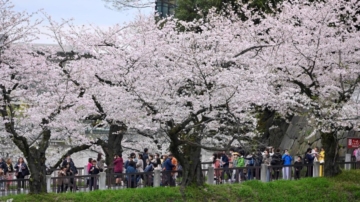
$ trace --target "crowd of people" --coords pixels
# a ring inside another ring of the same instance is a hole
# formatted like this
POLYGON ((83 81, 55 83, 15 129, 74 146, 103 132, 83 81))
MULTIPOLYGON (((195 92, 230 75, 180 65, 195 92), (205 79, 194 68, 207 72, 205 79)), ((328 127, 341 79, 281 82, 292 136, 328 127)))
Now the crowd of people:
MULTIPOLYGON (((280 173, 282 173, 282 179, 288 180, 292 178, 292 167, 294 170, 294 179, 300 179, 300 173, 303 168, 306 168, 305 177, 313 177, 313 162, 319 162, 320 166, 318 172, 319 176, 323 176, 323 165, 325 158, 325 152, 323 148, 308 148, 306 152, 303 156, 291 156, 287 149, 281 151, 272 147, 268 147, 263 151, 246 152, 240 148, 233 148, 228 152, 214 153, 212 157, 212 165, 215 169, 214 180, 221 182, 225 180, 234 181, 238 177, 239 181, 250 180, 260 176, 260 168, 262 164, 271 166, 271 169, 267 170, 267 179, 280 179, 280 173), (240 172, 233 168, 243 168, 240 172)), ((126 186, 132 188, 136 187, 141 183, 152 186, 153 182, 153 175, 148 173, 156 169, 164 171, 168 171, 168 175, 162 175, 161 185, 166 186, 174 186, 176 178, 182 175, 182 167, 177 160, 172 154, 162 155, 158 153, 152 154, 148 153, 148 149, 145 147, 144 152, 132 153, 124 160, 121 154, 114 155, 113 164, 105 168, 105 161, 100 153, 97 158, 89 158, 86 172, 90 175, 95 175, 110 169, 114 175, 115 181, 115 186, 126 186)), ((8 189, 10 185, 10 180, 17 179, 23 179, 30 174, 28 167, 21 156, 14 165, 9 157, 6 161, 0 158, 0 188, 1 190, 8 189), (4 181, 9 179, 9 182, 4 181)), ((78 171, 73 160, 68 154, 63 161, 58 172, 59 177, 63 176, 64 178, 57 178, 57 192, 60 193, 68 190, 72 191, 74 187, 74 180, 71 176, 78 175, 78 171)), ((92 190, 96 184, 96 179, 90 176, 87 180, 87 186, 92 190)), ((354 150, 353 155, 359 163, 360 161, 360 148, 354 150)), ((24 188, 24 181, 18 181, 18 188, 24 188)))
MULTIPOLYGON (((291 167, 293 164, 294 170, 294 179, 300 179, 300 171, 306 166, 306 177, 313 177, 313 162, 320 162, 319 176, 323 176, 323 165, 325 157, 325 152, 323 148, 319 149, 318 147, 312 148, 308 148, 304 156, 298 156, 294 157, 290 155, 288 150, 286 149, 281 153, 280 149, 274 149, 272 146, 262 151, 259 150, 251 152, 246 152, 240 148, 236 149, 232 148, 228 155, 225 151, 222 153, 214 153, 212 159, 212 165, 215 169, 215 175, 214 179, 221 182, 226 179, 230 181, 235 181, 236 173, 236 169, 231 169, 238 167, 242 168, 247 167, 238 173, 239 181, 250 180, 257 176, 260 176, 260 167, 262 163, 272 167, 272 171, 271 169, 267 171, 267 177, 270 181, 270 174, 273 179, 279 179, 281 170, 282 174, 282 179, 286 180, 291 179, 291 167), (252 167, 259 167, 256 169, 252 167)), ((360 157, 360 149, 359 151, 359 159, 360 157)))
MULTIPOLYGON (((165 171, 172 171, 167 175, 163 175, 162 184, 164 186, 175 186, 175 178, 181 174, 182 167, 178 163, 176 159, 172 154, 159 156, 161 155, 159 153, 149 154, 146 147, 144 151, 137 154, 131 153, 125 161, 122 157, 122 154, 115 154, 113 161, 113 165, 109 165, 105 168, 105 161, 100 153, 99 153, 97 158, 89 158, 86 168, 86 173, 90 175, 95 175, 105 171, 107 169, 111 171, 115 179, 115 186, 126 186, 130 188, 135 188, 141 183, 146 186, 153 186, 153 175, 148 173, 155 169, 159 169, 165 171)), ((57 176, 65 178, 58 178, 57 183, 57 193, 66 192, 68 189, 72 192, 74 185, 74 178, 64 176, 73 176, 79 174, 76 167, 69 154, 63 162, 57 176)), ((93 190, 97 184, 97 178, 89 176, 87 180, 87 185, 91 191, 93 190)))
POLYGON ((162 185, 167 186, 175 186, 175 178, 179 175, 181 175, 182 167, 178 163, 176 158, 172 154, 159 156, 161 155, 159 153, 149 154, 147 148, 145 148, 143 153, 137 153, 139 154, 132 153, 128 156, 126 161, 124 162, 121 154, 115 155, 113 163, 113 171, 115 175, 115 186, 121 186, 124 182, 127 187, 134 188, 138 186, 140 181, 145 185, 152 186, 153 182, 153 174, 145 174, 156 169, 165 171, 169 171, 169 175, 163 175, 162 185))
MULTIPOLYGON (((13 165, 11 158, 8 158, 6 161, 2 158, 0 158, 0 180, 3 180, 0 184, 0 190, 8 190, 10 186, 11 180, 13 180, 16 176, 16 179, 23 179, 30 174, 29 170, 27 165, 22 157, 20 157, 17 162, 13 165), (5 182, 4 180, 5 180, 9 180, 5 182)), ((20 189, 25 187, 24 182, 23 180, 19 180, 17 185, 19 190, 20 189)))

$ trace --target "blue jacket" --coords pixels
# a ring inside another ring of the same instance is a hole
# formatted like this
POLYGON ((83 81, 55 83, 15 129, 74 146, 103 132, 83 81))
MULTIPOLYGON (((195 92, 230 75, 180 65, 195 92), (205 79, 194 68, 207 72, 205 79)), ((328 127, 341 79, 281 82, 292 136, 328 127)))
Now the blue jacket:
POLYGON ((313 164, 314 158, 316 158, 312 155, 308 153, 305 155, 305 157, 307 160, 309 164, 313 164))
POLYGON ((136 177, 135 173, 137 172, 135 168, 131 166, 128 166, 125 173, 129 175, 126 175, 126 178, 127 180, 130 176, 130 178, 133 182, 136 178, 136 177))
POLYGON ((153 164, 150 164, 145 167, 144 172, 149 172, 153 171, 153 164))
POLYGON ((222 162, 223 162, 222 166, 224 167, 228 167, 229 165, 229 160, 226 154, 223 154, 221 158, 222 162))
POLYGON ((285 154, 282 156, 283 164, 284 165, 291 165, 292 159, 293 158, 289 155, 285 154))
POLYGON ((167 158, 164 163, 164 167, 166 171, 171 171, 174 166, 172 163, 170 158, 167 158))

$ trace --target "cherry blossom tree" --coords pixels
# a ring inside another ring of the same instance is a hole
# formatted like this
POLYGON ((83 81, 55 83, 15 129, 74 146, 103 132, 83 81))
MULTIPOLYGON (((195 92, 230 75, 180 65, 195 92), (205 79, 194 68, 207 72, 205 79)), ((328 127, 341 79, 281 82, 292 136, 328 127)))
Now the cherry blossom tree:
MULTIPOLYGON (((45 163, 49 157, 47 151, 51 140, 64 140, 67 144, 73 146, 67 151, 62 152, 72 153, 89 148, 92 145, 87 137, 83 135, 84 127, 83 119, 87 113, 86 108, 89 98, 84 95, 84 90, 73 82, 73 78, 68 75, 71 70, 70 62, 65 69, 56 63, 63 58, 57 54, 59 50, 51 47, 41 47, 30 44, 39 34, 38 27, 42 20, 32 20, 35 14, 20 13, 13 11, 13 6, 9 0, 0 0, 0 9, 2 20, 0 24, 1 35, 0 56, 0 82, 1 96, 0 101, 1 129, 7 133, 1 133, 2 138, 10 139, 22 153, 27 161, 30 172, 30 193, 41 193, 46 192, 45 163)), ((56 154, 59 159, 62 154, 56 154)))
POLYGON ((252 69, 248 65, 256 62, 258 57, 262 54, 262 48, 273 46, 277 44, 266 44, 256 40, 256 29, 245 29, 254 23, 250 21, 244 23, 234 15, 232 19, 213 12, 208 22, 198 21, 190 23, 178 21, 170 18, 165 21, 156 23, 153 17, 146 17, 140 16, 138 20, 127 25, 125 29, 115 26, 106 31, 88 29, 83 27, 76 31, 72 31, 67 38, 68 42, 81 51, 85 50, 93 56, 91 60, 86 60, 86 68, 94 73, 95 77, 99 82, 88 88, 95 93, 102 93, 97 100, 102 102, 108 116, 120 120, 129 127, 141 130, 160 131, 166 134, 165 138, 170 141, 170 150, 180 162, 184 170, 183 185, 196 184, 201 185, 203 181, 200 162, 201 148, 214 149, 211 145, 204 146, 206 140, 217 137, 225 139, 229 136, 228 147, 238 137, 255 135, 248 129, 256 126, 251 111, 254 103, 260 103, 267 93, 262 91, 264 82, 257 82, 264 75, 260 73, 254 74, 252 69), (196 33, 189 31, 179 31, 178 26, 181 22, 181 29, 191 30, 195 27, 201 27, 202 32, 196 33), (229 124, 238 125, 230 130, 229 124))
POLYGON ((263 27, 267 34, 262 35, 265 42, 282 44, 273 49, 269 50, 268 57, 264 58, 262 66, 268 73, 267 78, 270 82, 270 90, 274 96, 268 100, 271 106, 282 114, 295 114, 309 117, 309 123, 315 127, 321 135, 322 144, 326 151, 325 160, 325 175, 330 177, 341 172, 337 164, 338 156, 338 134, 342 131, 359 130, 359 104, 355 90, 359 88, 360 76, 360 69, 359 65, 360 59, 359 45, 360 40, 358 31, 359 23, 359 17, 358 10, 360 5, 359 1, 331 0, 310 3, 306 1, 294 0, 290 2, 284 1, 280 7, 281 13, 273 16, 268 16, 262 21, 263 27))
POLYGON ((134 121, 131 125, 128 120, 140 117, 138 109, 141 105, 134 102, 136 98, 130 94, 122 86, 116 85, 104 79, 108 77, 122 79, 121 75, 125 74, 127 70, 137 63, 136 55, 135 55, 125 47, 131 47, 134 42, 133 38, 126 37, 127 33, 126 26, 115 25, 108 30, 105 30, 91 25, 79 27, 72 24, 72 21, 66 21, 59 23, 52 21, 50 16, 47 16, 50 23, 49 28, 52 32, 51 36, 63 51, 80 56, 81 58, 74 60, 71 54, 65 57, 60 66, 64 65, 70 60, 73 64, 73 72, 87 72, 78 77, 74 78, 73 82, 81 87, 87 95, 91 97, 92 106, 88 105, 88 113, 86 117, 87 122, 90 122, 92 129, 101 128, 108 128, 109 132, 106 136, 99 138, 95 143, 101 146, 106 158, 106 164, 111 165, 115 154, 120 154, 126 149, 139 151, 146 147, 154 149, 156 144, 158 150, 166 140, 159 138, 155 138, 154 131, 150 131, 137 126, 134 121), (144 142, 145 144, 130 145, 126 144, 126 139, 123 139, 125 134, 141 135, 152 140, 144 142), (124 143, 125 148, 121 147, 124 143))

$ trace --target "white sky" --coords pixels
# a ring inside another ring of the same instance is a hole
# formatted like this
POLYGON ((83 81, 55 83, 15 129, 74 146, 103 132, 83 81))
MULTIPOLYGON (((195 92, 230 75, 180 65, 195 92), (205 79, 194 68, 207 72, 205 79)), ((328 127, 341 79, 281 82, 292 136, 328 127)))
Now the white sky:
MULTIPOLYGON (((15 7, 14 9, 17 11, 26 11, 29 13, 34 12, 42 8, 47 14, 51 15, 53 20, 60 22, 61 19, 69 19, 73 18, 75 24, 81 25, 86 24, 91 24, 99 26, 104 28, 113 25, 117 23, 122 24, 122 23, 130 21, 140 12, 144 14, 149 14, 154 12, 154 7, 139 10, 137 9, 133 9, 124 11, 120 11, 112 10, 106 7, 105 6, 105 2, 101 0, 11 0, 15 7)), ((51 43, 51 41, 44 36, 39 40, 35 43, 51 43)), ((43 17, 40 14, 39 17, 43 17)), ((46 24, 46 21, 43 22, 46 24)))

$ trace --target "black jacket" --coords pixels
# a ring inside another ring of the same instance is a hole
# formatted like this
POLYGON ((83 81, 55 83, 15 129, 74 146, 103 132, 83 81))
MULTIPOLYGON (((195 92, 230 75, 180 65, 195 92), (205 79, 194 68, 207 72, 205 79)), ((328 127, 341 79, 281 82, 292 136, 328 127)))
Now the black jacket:
POLYGON ((89 173, 92 175, 99 174, 100 173, 100 169, 99 168, 95 166, 91 166, 89 173))
POLYGON ((302 170, 302 162, 295 161, 294 165, 295 169, 299 171, 302 170))
POLYGON ((69 167, 72 172, 73 175, 78 174, 77 168, 76 167, 72 159, 70 159, 70 162, 67 161, 67 159, 65 159, 62 164, 63 167, 65 167, 69 164, 69 167))
POLYGON ((0 167, 3 171, 5 176, 7 174, 8 170, 7 164, 5 162, 1 162, 0 165, 0 167))
POLYGON ((271 164, 272 165, 282 165, 282 157, 281 153, 277 152, 275 152, 272 157, 271 164))
POLYGON ((21 165, 18 163, 16 163, 15 168, 14 166, 16 172, 19 172, 20 168, 21 167, 22 167, 22 171, 21 172, 23 176, 29 175, 29 170, 27 165, 25 164, 27 163, 22 163, 21 165))

